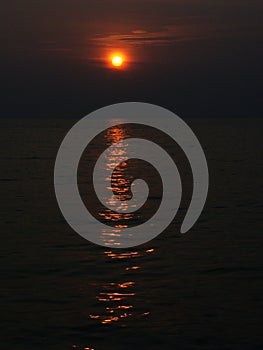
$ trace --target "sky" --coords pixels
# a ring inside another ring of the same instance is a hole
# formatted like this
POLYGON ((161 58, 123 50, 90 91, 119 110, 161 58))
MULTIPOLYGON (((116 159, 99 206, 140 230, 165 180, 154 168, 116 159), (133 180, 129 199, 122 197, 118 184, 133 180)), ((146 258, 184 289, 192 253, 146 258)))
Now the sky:
POLYGON ((100 0, 12 0, 1 4, 1 57, 2 75, 1 94, 3 99, 1 116, 6 117, 69 117, 80 118, 93 110, 113 103, 129 101, 139 101, 157 104, 170 109, 182 117, 245 117, 262 116, 261 88, 262 74, 261 62, 263 57, 262 53, 263 1, 259 0, 244 1, 240 0, 100 0), (115 51, 122 52, 128 60, 122 70, 112 69, 108 63, 108 56, 115 51))

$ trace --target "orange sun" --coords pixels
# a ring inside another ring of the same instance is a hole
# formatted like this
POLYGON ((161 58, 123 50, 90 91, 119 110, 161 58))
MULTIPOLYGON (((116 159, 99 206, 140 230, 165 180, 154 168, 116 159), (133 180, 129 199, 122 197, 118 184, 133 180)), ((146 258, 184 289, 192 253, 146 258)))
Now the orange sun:
POLYGON ((115 54, 111 56, 111 63, 113 67, 119 68, 123 65, 124 61, 124 59, 123 55, 117 54, 115 54))

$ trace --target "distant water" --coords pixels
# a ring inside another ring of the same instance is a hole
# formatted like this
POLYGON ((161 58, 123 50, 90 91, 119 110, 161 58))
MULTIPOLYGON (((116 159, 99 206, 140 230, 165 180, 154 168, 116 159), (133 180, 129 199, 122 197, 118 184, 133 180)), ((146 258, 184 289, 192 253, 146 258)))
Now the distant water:
POLYGON ((177 222, 156 239, 138 248, 117 250, 96 246, 83 239, 70 229, 58 209, 53 186, 53 172, 56 153, 63 138, 75 121, 69 120, 21 120, 3 120, 1 130, 1 169, 0 182, 2 191, 1 230, 2 239, 1 244, 1 348, 19 350, 41 349, 45 350, 90 349, 100 350, 147 349, 210 349, 262 349, 262 306, 263 302, 262 215, 263 206, 262 197, 262 121, 255 119, 233 119, 187 120, 202 144, 207 157, 210 174, 210 191, 205 209, 197 224, 185 235, 175 234, 177 222))

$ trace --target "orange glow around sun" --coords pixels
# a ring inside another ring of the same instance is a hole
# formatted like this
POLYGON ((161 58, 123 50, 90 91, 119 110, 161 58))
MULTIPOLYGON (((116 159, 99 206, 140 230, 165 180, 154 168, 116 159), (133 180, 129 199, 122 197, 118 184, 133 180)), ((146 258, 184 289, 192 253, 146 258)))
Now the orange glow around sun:
POLYGON ((115 53, 111 55, 110 58, 111 65, 115 68, 121 68, 123 65, 125 61, 125 59, 123 55, 119 53, 115 53))

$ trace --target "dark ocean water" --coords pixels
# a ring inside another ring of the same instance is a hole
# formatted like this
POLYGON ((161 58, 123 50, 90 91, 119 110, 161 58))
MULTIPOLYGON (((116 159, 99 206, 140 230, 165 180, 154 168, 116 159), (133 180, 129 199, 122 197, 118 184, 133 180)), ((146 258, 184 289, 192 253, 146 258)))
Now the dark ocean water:
POLYGON ((263 260, 262 217, 263 206, 262 195, 262 172, 263 168, 262 151, 262 121, 255 119, 234 119, 186 120, 199 139, 206 153, 210 174, 210 189, 206 206, 196 225, 185 235, 175 234, 172 226, 157 238, 142 246, 130 249, 110 249, 97 246, 83 239, 70 228, 59 211, 54 193, 53 172, 56 153, 63 138, 75 121, 69 120, 20 120, 2 120, 1 135, 1 173, 0 180, 2 197, 1 222, 1 316, 0 329, 2 333, 0 347, 4 349, 21 350, 41 349, 45 350, 90 349, 100 350, 109 349, 211 349, 262 349, 263 260))

